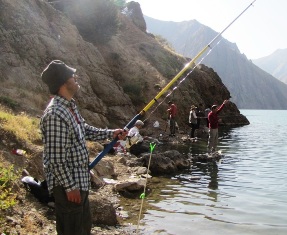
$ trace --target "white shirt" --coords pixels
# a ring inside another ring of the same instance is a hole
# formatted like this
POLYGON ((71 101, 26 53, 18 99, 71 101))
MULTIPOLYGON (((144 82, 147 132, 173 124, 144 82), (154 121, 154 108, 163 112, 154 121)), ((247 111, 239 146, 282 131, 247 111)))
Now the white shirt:
POLYGON ((135 126, 131 128, 128 133, 128 136, 132 137, 137 135, 138 133, 139 135, 139 129, 135 126))
POLYGON ((191 112, 190 110, 189 119, 189 123, 196 124, 197 122, 197 118, 196 114, 194 110, 192 110, 191 112))
POLYGON ((129 131, 127 136, 131 137, 130 140, 127 141, 127 147, 131 147, 130 146, 139 142, 142 142, 143 141, 143 137, 140 135, 138 127, 134 126, 135 127, 132 127, 129 131))

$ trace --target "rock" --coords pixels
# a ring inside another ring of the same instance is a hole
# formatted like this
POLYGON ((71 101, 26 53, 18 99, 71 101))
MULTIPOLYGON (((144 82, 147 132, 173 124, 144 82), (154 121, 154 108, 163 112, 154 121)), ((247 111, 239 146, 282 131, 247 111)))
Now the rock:
POLYGON ((221 160, 220 159, 224 156, 220 153, 214 153, 212 154, 201 154, 196 156, 192 156, 192 161, 197 162, 209 162, 221 160))
POLYGON ((103 159, 95 166, 94 171, 98 176, 103 177, 112 178, 110 177, 115 176, 114 166, 112 162, 108 160, 104 159, 103 159))
MULTIPOLYGON (((137 175, 142 175, 147 173, 147 168, 145 167, 139 167, 136 172, 137 175)), ((150 174, 150 170, 148 173, 150 174)))
POLYGON ((144 164, 143 158, 142 157, 140 158, 135 157, 133 158, 128 159, 126 165, 130 167, 132 167, 143 166, 144 164))
POLYGON ((136 191, 143 190, 146 181, 142 179, 138 178, 131 178, 125 181, 120 182, 116 184, 115 185, 114 187, 116 191, 120 192, 121 191, 127 191, 131 192, 136 191))
POLYGON ((132 1, 127 3, 127 10, 128 10, 126 15, 132 20, 132 21, 141 31, 146 32, 146 22, 145 22, 143 14, 139 3, 134 1, 132 1))
POLYGON ((91 180, 91 184, 97 186, 95 187, 100 187, 104 185, 105 183, 103 179, 101 178, 103 177, 99 177, 92 169, 90 172, 91 180))
MULTIPOLYGON (((179 152, 175 150, 171 150, 163 153, 152 154, 150 164, 150 169, 153 174, 169 174, 177 171, 180 169, 190 168, 191 163, 188 159, 188 157, 179 153, 179 152)), ((141 156, 144 162, 144 164, 146 167, 149 161, 150 155, 151 154, 143 154, 141 156)))
POLYGON ((117 160, 118 163, 122 163, 122 164, 126 165, 127 160, 125 159, 127 158, 121 157, 117 160))
POLYGON ((114 225, 118 224, 116 213, 116 211, 112 204, 109 200, 108 198, 102 197, 97 194, 91 194, 89 197, 91 210, 92 216, 92 221, 94 224, 98 224, 114 226, 114 225))
POLYGON ((14 226, 21 223, 20 222, 20 221, 14 217, 8 216, 6 216, 6 221, 10 223, 10 224, 14 226))

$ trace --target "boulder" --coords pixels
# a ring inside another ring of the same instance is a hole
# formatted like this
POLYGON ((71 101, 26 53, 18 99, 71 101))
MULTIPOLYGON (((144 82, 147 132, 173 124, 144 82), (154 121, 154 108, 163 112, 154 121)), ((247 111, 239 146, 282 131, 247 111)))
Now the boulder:
MULTIPOLYGON (((188 159, 188 157, 179 153, 179 152, 175 150, 171 150, 162 153, 152 154, 149 168, 152 173, 155 174, 168 174, 173 173, 179 170, 180 169, 185 169, 190 167, 191 163, 188 159)), ((150 154, 142 154, 141 156, 143 163, 144 166, 148 167, 149 157, 150 159, 150 154)))
POLYGON ((101 196, 97 194, 91 194, 89 197, 91 210, 92 218, 92 223, 96 224, 113 226, 118 224, 117 218, 116 211, 109 199, 101 196))

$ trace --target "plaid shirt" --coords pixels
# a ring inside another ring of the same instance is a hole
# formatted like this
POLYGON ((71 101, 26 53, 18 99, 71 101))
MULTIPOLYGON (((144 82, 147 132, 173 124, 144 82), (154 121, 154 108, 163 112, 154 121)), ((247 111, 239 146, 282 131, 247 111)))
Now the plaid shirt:
POLYGON ((48 105, 41 119, 40 126, 42 133, 42 137, 44 145, 43 159, 44 171, 47 181, 49 191, 52 192, 52 190, 55 186, 59 185, 64 187, 67 192, 75 189, 79 189, 84 191, 88 191, 90 186, 90 176, 88 168, 89 164, 89 155, 86 146, 86 140, 101 140, 113 137, 113 130, 103 129, 96 128, 85 123, 79 112, 73 99, 69 101, 59 96, 55 96, 48 105))

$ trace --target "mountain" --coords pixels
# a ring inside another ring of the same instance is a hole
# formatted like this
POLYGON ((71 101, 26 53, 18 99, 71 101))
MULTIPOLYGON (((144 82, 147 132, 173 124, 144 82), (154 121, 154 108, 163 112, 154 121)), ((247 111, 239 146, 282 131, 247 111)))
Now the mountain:
MULTIPOLYGON (((232 99, 240 109, 287 109, 287 85, 279 81, 271 75, 264 71, 254 64, 243 54, 241 54, 236 44, 232 43, 220 36, 218 40, 212 46, 212 51, 206 56, 202 62, 206 65, 213 68, 218 74, 231 93, 232 99)), ((146 23, 148 32, 161 36, 169 42, 175 51, 187 57, 193 58, 219 34, 208 27, 201 24, 195 20, 181 22, 163 21, 144 16, 146 23)))
MULTIPOLYGON (((23 1, 11 0, 0 0, 0 79, 1 83, 0 92, 0 103, 13 108, 19 112, 23 111, 35 115, 41 115, 50 99, 50 95, 46 86, 40 78, 40 74, 50 61, 54 59, 59 59, 76 68, 79 75, 79 83, 82 87, 75 98, 83 116, 90 124, 100 127, 122 127, 126 124, 148 104, 171 80, 184 66, 187 62, 186 58, 167 49, 152 36, 146 32, 146 24, 139 4, 131 1, 123 11, 114 5, 114 1, 108 0, 85 0, 53 1, 27 0, 23 1)), ((186 125, 191 104, 206 106, 215 103, 219 104, 230 97, 230 93, 217 74, 212 69, 205 66, 201 66, 188 76, 183 85, 176 83, 160 97, 156 99, 156 105, 142 113, 146 122, 146 128, 152 130, 152 125, 155 120, 159 121, 161 126, 166 126, 168 102, 171 98, 178 106, 178 124, 183 127, 186 125)), ((240 114, 235 103, 229 103, 224 110, 230 118, 225 123, 240 125, 249 123, 247 118, 240 114)))
POLYGON ((286 84, 287 84, 287 49, 279 49, 275 51, 275 52, 268 56, 257 59, 253 59, 252 62, 259 67, 269 73, 273 76, 286 84))

